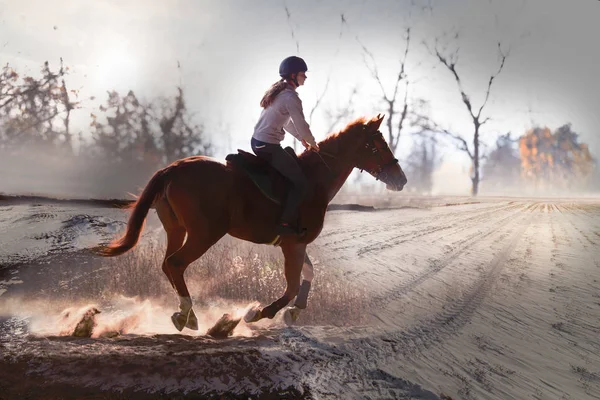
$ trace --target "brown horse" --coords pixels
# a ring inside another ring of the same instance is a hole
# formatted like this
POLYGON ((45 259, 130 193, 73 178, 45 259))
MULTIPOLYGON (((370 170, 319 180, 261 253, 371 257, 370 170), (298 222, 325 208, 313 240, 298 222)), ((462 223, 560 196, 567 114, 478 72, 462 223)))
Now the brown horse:
MULTIPOLYGON (((155 173, 132 208, 125 235, 99 250, 103 256, 116 256, 125 253, 136 245, 149 209, 155 208, 167 235, 167 247, 162 268, 180 298, 180 311, 173 314, 172 321, 180 332, 184 327, 197 330, 197 320, 192 308, 192 302, 183 276, 188 265, 200 257, 227 233, 237 238, 256 243, 273 244, 280 210, 276 204, 265 197, 244 171, 229 162, 224 163, 202 155, 179 160, 155 173)), ((339 132, 330 135, 320 143, 320 152, 306 151, 299 156, 299 161, 313 188, 300 207, 299 225, 307 230, 300 236, 284 236, 277 241, 285 258, 285 275, 287 286, 283 296, 271 304, 259 310, 246 321, 251 322, 265 317, 272 318, 299 293, 302 265, 311 263, 306 256, 306 248, 321 232, 327 207, 354 168, 365 170, 386 184, 388 189, 400 192, 408 180, 379 130, 383 115, 370 120, 358 119, 339 132)))

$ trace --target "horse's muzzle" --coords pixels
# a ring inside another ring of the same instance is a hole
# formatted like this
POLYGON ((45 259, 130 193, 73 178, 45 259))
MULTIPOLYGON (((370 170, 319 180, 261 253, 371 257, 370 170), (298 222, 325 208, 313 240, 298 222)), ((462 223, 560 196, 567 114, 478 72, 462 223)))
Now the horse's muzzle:
POLYGON ((393 191, 402 191, 404 186, 404 184, 388 184, 390 183, 386 184, 386 189, 393 191))

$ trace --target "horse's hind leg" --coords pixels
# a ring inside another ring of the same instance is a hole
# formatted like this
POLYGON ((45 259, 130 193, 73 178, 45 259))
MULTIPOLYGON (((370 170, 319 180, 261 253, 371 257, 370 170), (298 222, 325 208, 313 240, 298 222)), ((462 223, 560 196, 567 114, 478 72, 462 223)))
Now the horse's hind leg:
MULTIPOLYGON (((161 221, 166 232, 167 240, 167 247, 162 265, 162 269, 174 289, 176 289, 171 270, 168 266, 167 259, 183 246, 186 235, 186 230, 179 222, 173 210, 166 199, 164 198, 156 202, 155 206, 158 216, 161 221)), ((184 326, 193 330, 198 330, 198 321, 193 309, 190 308, 187 314, 187 318, 184 326)))
MULTIPOLYGON (((179 294, 172 271, 168 264, 167 259, 183 246, 182 245, 186 234, 186 230, 181 228, 167 232, 167 252, 166 252, 162 267, 163 271, 168 278, 172 286, 179 294)), ((180 299, 180 307, 182 311, 186 310, 186 316, 184 324, 181 316, 183 326, 180 324, 176 324, 176 326, 180 331, 184 328, 180 329, 180 325, 193 330, 198 330, 198 320, 192 308, 191 298, 189 297, 182 301, 181 296, 180 299), (182 303, 189 304, 189 308, 181 306, 182 303)))
POLYGON ((163 198, 156 202, 155 207, 159 218, 165 230, 167 238, 167 246, 162 265, 162 269, 171 284, 172 287, 175 288, 172 278, 167 267, 166 259, 182 247, 186 235, 186 231, 184 227, 180 225, 178 220, 172 209, 165 198, 163 198))
POLYGON ((197 329, 197 320, 192 309, 192 301, 186 284, 184 278, 184 272, 191 263, 202 256, 205 252, 223 236, 226 232, 218 235, 214 234, 210 235, 193 232, 188 232, 188 237, 183 246, 173 254, 168 257, 165 262, 166 273, 170 278, 179 296, 180 302, 180 312, 174 313, 171 319, 176 328, 180 331, 185 327, 197 329))
POLYGON ((172 278, 166 262, 169 257, 182 247, 185 238, 186 232, 184 228, 179 227, 179 228, 172 229, 167 231, 167 247, 165 255, 162 266, 162 269, 172 286, 175 290, 175 285, 172 278))

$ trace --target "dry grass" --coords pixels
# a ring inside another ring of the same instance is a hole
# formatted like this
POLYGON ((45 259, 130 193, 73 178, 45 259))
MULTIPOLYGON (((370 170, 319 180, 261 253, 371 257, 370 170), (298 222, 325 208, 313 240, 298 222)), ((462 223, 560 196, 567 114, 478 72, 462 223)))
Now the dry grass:
MULTIPOLYGON (((186 283, 196 305, 202 308, 220 300, 240 303, 258 301, 267 305, 281 296, 285 288, 283 257, 278 249, 250 245, 230 238, 226 238, 214 246, 204 255, 188 267, 185 274, 186 283)), ((85 293, 89 299, 110 299, 117 295, 136 296, 142 299, 158 299, 174 304, 175 294, 161 268, 166 245, 157 241, 145 240, 128 253, 119 257, 100 259, 100 263, 93 273, 78 281, 75 295, 85 293)), ((345 279, 340 271, 317 264, 307 310, 302 315, 300 324, 341 326, 361 324, 366 321, 367 301, 365 289, 345 279)))

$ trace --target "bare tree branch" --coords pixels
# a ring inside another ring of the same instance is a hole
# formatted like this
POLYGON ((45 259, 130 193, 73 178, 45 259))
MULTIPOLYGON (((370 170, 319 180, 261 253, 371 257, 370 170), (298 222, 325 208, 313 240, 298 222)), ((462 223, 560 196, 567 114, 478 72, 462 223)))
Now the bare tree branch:
POLYGON ((405 65, 409 49, 410 41, 410 34, 411 32, 410 27, 406 29, 406 43, 404 55, 403 59, 401 61, 401 67, 399 72, 397 78, 392 98, 395 99, 397 95, 399 85, 402 80, 406 77, 405 72, 405 65))
POLYGON ((11 133, 15 137, 19 137, 23 134, 27 132, 34 127, 43 125, 45 123, 50 121, 60 114, 61 113, 54 109, 54 113, 50 114, 47 116, 43 118, 35 118, 34 122, 29 124, 15 132, 11 133))
POLYGON ((500 43, 498 43, 498 49, 500 54, 501 60, 500 65, 496 73, 492 75, 491 76, 488 83, 485 99, 478 112, 477 117, 478 118, 479 118, 483 109, 487 103, 489 97, 492 84, 495 78, 499 75, 503 68, 505 63, 505 61, 508 55, 508 53, 503 53, 501 47, 500 43))
POLYGON ((291 14, 287 6, 284 1, 284 8, 286 13, 288 25, 289 25, 291 32, 292 39, 295 41, 296 46, 297 54, 299 54, 299 42, 296 37, 291 18, 291 14))
POLYGON ((331 75, 328 75, 326 83, 324 88, 320 95, 318 97, 309 114, 309 125, 312 124, 312 120, 314 112, 315 112, 320 105, 328 89, 330 82, 331 75))
POLYGON ((454 140, 459 143, 458 149, 466 152, 471 160, 474 160, 474 156, 470 149, 466 140, 462 137, 453 133, 446 129, 440 126, 429 118, 425 116, 419 116, 419 124, 422 128, 422 131, 428 131, 437 133, 442 134, 454 140))
POLYGON ((465 104, 472 118, 475 119, 476 117, 473 113, 471 104, 470 100, 468 96, 465 92, 463 88, 461 80, 456 70, 456 62, 458 50, 454 53, 455 60, 453 61, 446 57, 442 56, 436 46, 435 53, 440 62, 448 68, 448 69, 453 75, 456 81, 460 91, 463 103, 465 104))
POLYGON ((363 60, 366 66, 370 71, 372 76, 378 84, 382 92, 383 97, 385 101, 389 102, 392 101, 388 98, 378 73, 377 65, 375 59, 373 55, 359 39, 357 36, 356 39, 359 43, 364 51, 363 56, 363 60), (373 64, 372 68, 368 63, 365 58, 365 54, 369 56, 373 64))
POLYGON ((473 122, 474 129, 473 140, 473 153, 471 153, 464 138, 452 136, 449 132, 440 131, 459 141, 462 145, 461 149, 467 151, 473 162, 473 168, 474 174, 472 177, 472 194, 477 196, 480 179, 479 165, 482 158, 480 155, 480 141, 479 139, 481 126, 488 122, 491 118, 485 118, 482 122, 481 114, 489 99, 491 88, 495 79, 503 69, 508 53, 503 53, 499 42, 498 46, 501 61, 498 70, 492 74, 488 82, 484 99, 476 114, 473 111, 473 107, 469 97, 466 93, 463 87, 462 82, 456 68, 458 49, 453 53, 446 57, 440 51, 438 47, 438 41, 436 38, 435 45, 434 55, 453 75, 461 95, 462 100, 468 110, 473 122))
POLYGON ((395 149, 397 147, 400 135, 401 131, 402 133, 403 126, 408 114, 408 81, 406 81, 406 85, 404 98, 404 102, 403 106, 398 123, 398 128, 397 130, 398 134, 393 148, 395 149))
MULTIPOLYGON (((309 124, 312 124, 313 113, 317 110, 326 94, 331 80, 331 68, 330 68, 324 88, 320 95, 319 95, 309 114, 309 124)), ((334 59, 338 55, 340 47, 341 40, 343 35, 343 27, 346 22, 343 14, 341 14, 340 32, 338 38, 338 46, 334 55, 334 59)))
POLYGON ((333 112, 331 111, 327 111, 327 114, 330 120, 330 123, 327 130, 328 133, 332 132, 335 127, 340 121, 348 118, 353 112, 352 106, 353 104, 354 98, 358 92, 358 90, 355 86, 352 91, 351 95, 347 103, 342 107, 333 112))
POLYGON ((31 93, 37 91, 41 87, 43 87, 52 82, 57 78, 65 74, 61 74, 59 75, 50 75, 45 77, 42 81, 38 82, 24 90, 13 93, 8 94, 4 97, 10 96, 4 103, 0 104, 0 109, 4 108, 17 98, 18 96, 25 97, 31 93))
POLYGON ((400 68, 396 78, 392 95, 388 96, 378 70, 377 63, 373 54, 360 40, 357 36, 356 39, 363 51, 363 60, 365 65, 380 88, 383 101, 387 103, 388 113, 389 115, 386 123, 388 130, 388 143, 392 152, 395 152, 401 135, 403 126, 408 114, 408 88, 409 82, 406 78, 406 62, 410 48, 411 32, 411 27, 407 28, 405 37, 406 43, 404 52, 400 62, 400 68), (404 102, 400 111, 396 110, 396 103, 400 84, 403 80, 406 82, 405 89, 404 102), (394 133, 393 124, 393 118, 400 112, 400 119, 397 126, 398 130, 394 133), (366 61, 368 57, 370 63, 366 61))

